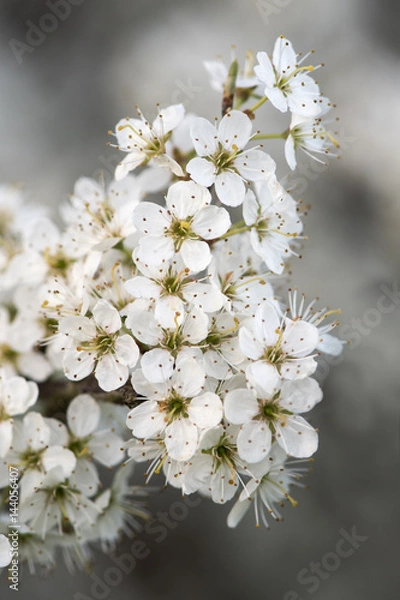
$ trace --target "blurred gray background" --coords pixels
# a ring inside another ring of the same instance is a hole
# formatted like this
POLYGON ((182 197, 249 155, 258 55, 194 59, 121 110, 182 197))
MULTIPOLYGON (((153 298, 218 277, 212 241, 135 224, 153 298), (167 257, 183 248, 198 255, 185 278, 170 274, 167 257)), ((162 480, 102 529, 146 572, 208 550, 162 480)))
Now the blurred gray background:
MULTIPOLYGON (((63 566, 46 578, 23 576, 19 598, 74 600, 106 599, 281 600, 396 600, 399 596, 399 485, 400 299, 396 291, 400 285, 400 238, 399 161, 400 118, 399 3, 394 0, 202 0, 75 0, 68 17, 59 21, 40 44, 28 48, 10 43, 12 39, 25 44, 30 21, 36 24, 50 11, 45 1, 3 0, 0 5, 1 62, 0 77, 0 180, 23 182, 33 197, 55 207, 70 192, 78 176, 111 172, 119 154, 106 146, 107 134, 121 116, 133 115, 137 103, 146 114, 154 114, 156 101, 165 104, 182 101, 187 109, 212 119, 219 114, 219 97, 210 90, 201 61, 221 54, 229 60, 231 44, 236 44, 240 58, 247 49, 271 51, 276 37, 283 32, 300 52, 315 48, 314 61, 327 64, 317 75, 323 91, 336 103, 343 157, 325 169, 301 157, 301 172, 291 178, 301 197, 313 207, 305 223, 309 241, 305 244, 302 261, 293 262, 293 282, 311 298, 318 295, 322 304, 342 308, 342 334, 353 341, 337 364, 323 363, 325 398, 309 420, 320 429, 320 447, 308 482, 310 490, 297 490, 298 508, 285 507, 285 522, 273 523, 270 530, 255 529, 252 514, 234 531, 224 525, 228 508, 202 501, 158 543, 156 535, 142 536, 151 552, 118 585, 93 589, 93 578, 80 573, 70 577, 63 566), (343 531, 353 530, 366 539, 338 566, 332 556, 343 531), (325 569, 315 585, 299 582, 298 574, 320 560, 332 570, 325 569), (395 300, 379 301, 385 289, 391 290, 395 300)), ((154 498, 153 510, 168 510, 181 497, 173 489, 154 498)), ((287 174, 281 145, 272 142, 268 148, 277 158, 280 178, 287 174)), ((101 579, 114 564, 108 556, 99 555, 94 574, 101 579)), ((3 572, 0 598, 11 598, 3 572)))

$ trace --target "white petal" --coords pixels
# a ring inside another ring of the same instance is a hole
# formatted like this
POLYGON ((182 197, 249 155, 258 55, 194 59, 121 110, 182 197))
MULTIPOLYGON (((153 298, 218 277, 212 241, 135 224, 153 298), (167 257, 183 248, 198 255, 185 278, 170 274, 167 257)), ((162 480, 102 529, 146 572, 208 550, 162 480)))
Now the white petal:
POLYGON ((0 568, 3 568, 9 565, 12 559, 13 554, 12 553, 12 549, 9 541, 5 535, 0 534, 0 568))
POLYGON ((228 515, 227 519, 227 523, 228 527, 233 528, 237 526, 244 516, 252 504, 250 500, 247 496, 244 500, 238 500, 234 505, 228 515))
POLYGON ((55 468, 60 471, 59 475, 60 481, 66 479, 70 476, 76 465, 76 458, 72 451, 66 448, 59 446, 51 446, 45 450, 42 456, 42 462, 44 469, 48 472, 55 468))
POLYGON ((125 365, 131 368, 135 366, 139 358, 139 350, 137 345, 133 338, 128 334, 124 334, 117 339, 114 345, 115 354, 121 364, 125 365))
POLYGON ((92 497, 97 491, 100 485, 100 481, 96 467, 91 461, 80 458, 77 462, 73 472, 69 480, 71 487, 76 488, 88 498, 92 497))
POLYGON ((97 302, 93 309, 93 316, 96 323, 98 327, 100 327, 108 333, 114 333, 121 328, 121 319, 119 314, 115 307, 114 307, 105 300, 102 299, 97 302))
POLYGON ((168 395, 170 387, 166 382, 156 384, 150 383, 143 373, 141 369, 137 369, 133 374, 131 379, 132 385, 137 394, 144 397, 144 398, 155 399, 159 398, 160 399, 168 395))
POLYGON ((258 218, 259 214, 259 204, 253 191, 249 189, 246 193, 245 198, 243 204, 243 217, 245 221, 246 225, 251 225, 255 224, 258 218))
POLYGON ((209 320, 207 316, 204 312, 197 308, 193 308, 187 315, 183 327, 183 336, 186 341, 192 344, 197 344, 204 340, 208 333, 208 326, 209 320))
POLYGON ((288 101, 285 96, 283 92, 277 87, 273 87, 269 88, 266 88, 265 92, 269 100, 273 106, 282 112, 287 112, 288 108, 288 101))
POLYGON ((250 388, 255 390, 257 397, 266 400, 271 399, 279 388, 281 379, 280 378, 276 368, 272 365, 264 361, 258 361, 253 363, 252 363, 246 367, 246 377, 250 388))
POLYGON ((54 418, 45 418, 45 424, 49 427, 50 431, 50 436, 49 445, 56 445, 67 446, 69 442, 69 434, 68 429, 65 424, 54 418))
POLYGON ((216 503, 222 504, 230 500, 236 493, 238 486, 237 477, 233 478, 231 469, 229 465, 223 462, 211 479, 211 494, 212 500, 216 503))
POLYGON ((274 86, 276 79, 272 63, 268 56, 266 52, 257 52, 257 59, 259 64, 254 67, 254 71, 259 79, 264 83, 270 88, 274 86))
POLYGON ((224 295, 215 287, 205 283, 192 282, 184 286, 183 293, 186 301, 193 304, 208 313, 218 311, 224 305, 224 295))
POLYGON ((204 429, 216 426, 220 424, 223 414, 222 402, 218 395, 211 392, 205 392, 205 393, 192 399, 187 411, 192 422, 201 429, 204 429))
POLYGON ((97 207, 100 201, 104 200, 104 189, 98 182, 93 179, 86 177, 81 177, 74 183, 74 193, 72 197, 73 203, 79 202, 79 204, 84 206, 88 204, 90 208, 97 207))
POLYGON ((161 265, 172 258, 175 252, 173 240, 164 236, 152 235, 146 235, 140 239, 137 251, 137 256, 144 264, 148 263, 150 265, 161 265))
POLYGON ((296 153, 294 140, 292 135, 289 135, 285 143, 284 150, 286 160, 291 170, 295 170, 297 165, 296 153))
POLYGON ((63 365, 65 374, 68 379, 78 381, 86 377, 92 372, 95 365, 95 356, 93 353, 85 351, 80 352, 74 351, 68 351, 68 353, 63 360, 63 365))
POLYGON ((308 358, 301 358, 297 360, 286 360, 281 366, 281 376, 286 379, 292 380, 297 379, 301 379, 309 376, 313 374, 318 366, 316 361, 312 358, 306 357, 308 358))
MULTIPOLYGON (((135 143, 140 148, 146 145, 146 141, 150 136, 150 131, 149 126, 144 124, 141 119, 134 119, 127 117, 122 119, 115 125, 115 133, 118 143, 118 145, 126 151, 132 150, 135 143)), ((142 154, 142 159, 146 158, 144 154, 142 154)))
POLYGON ((202 366, 192 357, 180 354, 177 358, 176 363, 176 368, 173 387, 182 397, 192 398, 198 395, 201 391, 204 384, 205 376, 202 366))
POLYGON ((289 72, 293 71, 296 67, 297 57, 295 52, 291 43, 287 38, 281 36, 277 38, 274 47, 273 56, 272 58, 274 66, 278 73, 282 73, 289 72))
POLYGON ((153 157, 152 162, 153 165, 156 165, 163 169, 167 168, 171 170, 173 174, 177 175, 179 177, 183 177, 184 173, 181 167, 178 162, 177 162, 171 157, 166 154, 161 154, 161 155, 153 157))
POLYGON ((209 240, 221 237, 227 232, 231 224, 230 216, 227 210, 221 207, 218 207, 213 205, 203 209, 197 214, 192 223, 192 228, 195 233, 204 239, 209 240))
POLYGON ((169 456, 174 459, 180 461, 186 461, 193 457, 197 447, 198 437, 198 429, 189 419, 183 418, 177 418, 165 429, 165 443, 169 456))
POLYGON ((199 117, 193 123, 191 129, 191 135, 196 152, 200 157, 214 155, 218 148, 218 133, 216 127, 206 119, 199 117))
POLYGON ((13 429, 12 420, 0 421, 0 458, 4 458, 8 452, 12 443, 13 433, 13 429))
POLYGON ((67 409, 67 417, 68 427, 76 437, 81 438, 85 437, 95 431, 98 426, 100 419, 100 407, 96 401, 88 394, 80 394, 72 400, 67 409))
POLYGON ((74 316, 62 318, 59 322, 58 329, 60 333, 73 337, 74 340, 79 341, 84 341, 92 339, 96 336, 96 329, 95 325, 93 321, 86 317, 74 316))
POLYGON ((240 348, 244 355, 253 360, 257 360, 261 358, 264 350, 264 347, 256 338, 253 330, 243 326, 239 331, 239 340, 240 348))
POLYGON ((154 315, 161 327, 168 329, 175 329, 176 325, 180 325, 184 318, 184 312, 185 310, 183 301, 177 296, 173 295, 167 295, 157 300, 154 315))
POLYGON ((318 343, 319 337, 318 329, 313 325, 303 320, 293 321, 287 318, 285 320, 286 326, 282 340, 282 347, 283 351, 293 357, 302 357, 307 355, 315 349, 318 343))
POLYGON ((126 316, 125 326, 132 330, 135 338, 144 343, 150 346, 156 346, 162 338, 162 333, 161 328, 158 324, 151 309, 151 303, 146 300, 139 299, 127 307, 126 312, 127 318, 126 316))
POLYGON ((134 223, 138 230, 143 232, 143 233, 155 235, 163 235, 166 230, 170 227, 171 219, 165 208, 151 202, 140 202, 135 208, 133 212, 133 217, 134 223))
POLYGON ((280 319, 278 314, 274 305, 268 302, 264 302, 256 311, 255 320, 255 326, 259 339, 267 346, 274 346, 278 339, 279 335, 280 319))
POLYGON ((35 404, 38 396, 38 387, 36 383, 32 382, 28 382, 22 377, 17 376, 6 380, 3 385, 2 397, 0 401, 3 405, 6 413, 10 416, 12 416, 25 413, 29 408, 35 404))
POLYGON ((164 413, 160 411, 158 402, 154 401, 144 401, 144 402, 130 411, 127 417, 126 423, 129 429, 131 429, 134 436, 140 439, 144 439, 157 437, 164 429, 166 424, 164 413))
POLYGON ((175 104, 162 109, 154 120, 153 123, 153 128, 156 134, 164 136, 171 131, 180 124, 184 117, 185 113, 185 109, 183 104, 175 104))
POLYGON ((183 242, 181 249, 180 254, 184 263, 193 273, 197 273, 205 269, 209 264, 211 260, 211 254, 209 246, 206 242, 195 240, 188 240, 188 239, 183 242))
POLYGON ((233 151, 244 148, 250 138, 252 129, 252 124, 250 119, 243 111, 233 110, 226 114, 220 122, 218 131, 219 141, 226 150, 233 151))
POLYGON ((343 345, 346 343, 341 340, 330 334, 324 333, 320 338, 317 348, 320 351, 333 356, 339 356, 343 350, 343 345))
POLYGON ((216 175, 216 170, 215 166, 212 162, 205 159, 199 157, 195 157, 189 161, 187 165, 186 170, 194 181, 206 187, 210 187, 215 181, 216 175))
POLYGON ((237 442, 238 452, 243 459, 250 463, 257 463, 266 457, 271 447, 272 434, 267 424, 262 421, 252 421, 242 426, 238 435, 237 442))
POLYGON ((127 366, 119 362, 116 356, 111 354, 106 354, 100 358, 95 369, 95 377, 101 389, 108 392, 119 388, 126 383, 129 376, 129 370, 127 366))
POLYGON ((129 172, 133 170, 143 162, 146 158, 146 154, 143 152, 138 150, 138 151, 127 154, 121 162, 117 166, 115 170, 114 177, 117 182, 122 180, 127 176, 129 172))
POLYGON ((231 391, 225 396, 224 403, 224 409, 226 417, 231 424, 241 425, 253 419, 259 411, 259 407, 256 396, 252 391, 245 389, 237 389, 232 391, 231 391))
POLYGON ((166 204, 168 208, 178 219, 183 220, 190 216, 194 216, 201 210, 211 203, 211 195, 207 188, 192 181, 186 181, 173 184, 169 189, 166 198, 166 204))
POLYGON ((323 394, 321 388, 316 380, 307 377, 303 379, 284 382, 281 390, 279 403, 281 407, 286 409, 296 414, 306 412, 312 409, 316 404, 322 400, 323 394))
POLYGON ((160 383, 166 381, 172 376, 173 370, 174 360, 171 354, 168 350, 160 349, 153 349, 144 354, 141 359, 141 366, 144 376, 152 383, 160 383))
POLYGON ((95 434, 88 444, 88 449, 94 455, 94 459, 107 467, 111 467, 121 462, 124 458, 124 450, 122 449, 123 441, 119 436, 111 432, 103 432, 101 433, 95 434))
POLYGON ((278 443, 285 451, 289 455, 299 458, 306 458, 312 456, 318 448, 318 434, 312 426, 300 416, 294 415, 282 421, 275 424, 276 430, 276 439, 278 443))
POLYGON ((251 149, 246 152, 240 154, 235 161, 235 167, 239 172, 242 177, 250 181, 257 181, 264 180, 269 176, 275 172, 276 165, 272 158, 269 155, 262 151, 257 149, 251 149))
POLYGON ((142 298, 155 299, 159 298, 162 289, 160 285, 154 281, 146 277, 141 276, 137 276, 128 280, 124 284, 125 289, 127 290, 129 294, 136 298, 142 298))
POLYGON ((220 201, 227 206, 236 207, 243 203, 245 197, 246 189, 245 183, 241 177, 235 173, 227 171, 224 171, 216 177, 215 184, 215 191, 220 201))
POLYGON ((47 446, 50 441, 51 431, 41 414, 33 411, 24 416, 23 422, 23 435, 25 444, 34 450, 37 451, 41 450, 47 446))

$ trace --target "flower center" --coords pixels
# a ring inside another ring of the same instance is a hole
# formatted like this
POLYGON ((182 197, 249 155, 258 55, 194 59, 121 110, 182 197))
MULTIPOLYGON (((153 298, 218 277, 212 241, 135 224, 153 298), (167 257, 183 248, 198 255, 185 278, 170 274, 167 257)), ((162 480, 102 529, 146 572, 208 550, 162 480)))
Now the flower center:
POLYGON ((234 165, 232 164, 236 158, 239 152, 238 148, 232 153, 224 148, 219 143, 219 148, 217 152, 213 156, 209 158, 216 168, 216 174, 218 175, 227 170, 235 171, 234 165))
POLYGON ((176 419, 181 417, 188 418, 187 407, 189 399, 181 397, 173 390, 171 394, 164 402, 160 403, 160 410, 165 411, 166 415, 165 419, 169 425, 171 423, 176 419))

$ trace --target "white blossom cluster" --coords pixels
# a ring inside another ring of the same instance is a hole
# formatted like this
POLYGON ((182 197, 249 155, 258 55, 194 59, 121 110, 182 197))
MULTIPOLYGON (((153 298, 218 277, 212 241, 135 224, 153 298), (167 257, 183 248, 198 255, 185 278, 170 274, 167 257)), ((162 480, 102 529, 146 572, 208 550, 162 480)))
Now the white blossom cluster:
MULTIPOLYGON (((134 463, 148 462, 147 479, 163 471, 165 481, 185 494, 198 492, 219 504, 236 499, 227 521, 233 528, 253 504, 257 521, 267 523, 264 509, 279 520, 278 505, 289 496, 289 488, 305 470, 296 459, 309 459, 318 448, 318 432, 303 416, 322 400, 322 391, 314 376, 320 352, 338 355, 343 343, 329 333, 337 322, 324 320, 336 311, 314 308, 295 292, 285 293, 288 260, 299 253, 303 229, 301 206, 278 181, 275 162, 256 141, 270 137, 283 137, 288 165, 295 169, 297 147, 312 153, 330 154, 337 143, 321 121, 331 106, 310 74, 315 67, 303 65, 287 39, 279 37, 271 60, 264 51, 248 57, 242 74, 235 59, 229 69, 221 62, 206 62, 213 88, 223 94, 223 117, 215 122, 185 112, 183 104, 160 108, 151 123, 138 109, 138 118, 124 118, 115 126, 116 148, 126 153, 109 184, 84 177, 77 181, 69 201, 61 207, 62 227, 57 226, 42 207, 24 204, 21 192, 10 186, 0 187, 0 488, 6 497, 9 466, 18 467, 20 474, 20 554, 31 565, 52 566, 60 549, 69 564, 87 562, 90 542, 100 542, 104 549, 115 543, 122 531, 133 530, 149 515, 140 497, 146 493, 128 482, 134 463), (281 112, 291 112, 291 124, 280 136, 254 130, 257 109, 268 100, 281 112), (241 220, 232 224, 232 207, 241 212, 241 220), (116 470, 111 485, 103 468, 116 470)), ((6 505, 0 519, 0 568, 11 560, 7 537, 6 505)))

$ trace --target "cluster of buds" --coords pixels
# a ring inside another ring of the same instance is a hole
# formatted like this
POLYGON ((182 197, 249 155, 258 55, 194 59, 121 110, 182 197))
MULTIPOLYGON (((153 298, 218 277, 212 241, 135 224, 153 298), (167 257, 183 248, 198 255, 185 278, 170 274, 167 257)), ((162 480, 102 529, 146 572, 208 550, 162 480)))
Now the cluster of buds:
MULTIPOLYGON (((186 113, 182 104, 159 109, 152 123, 138 109, 138 118, 122 118, 115 127, 116 148, 126 153, 110 183, 80 177, 69 200, 60 208, 64 226, 60 229, 41 206, 23 204, 23 194, 11 186, 0 187, 0 487, 6 499, 10 466, 19 470, 19 552, 32 568, 53 566, 57 549, 61 548, 69 566, 88 561, 92 544, 99 541, 105 550, 116 543, 122 532, 134 532, 149 515, 145 503, 146 489, 129 483, 134 463, 147 463, 146 482, 157 475, 185 495, 197 492, 220 504, 235 499, 227 524, 234 528, 250 506, 254 506, 256 519, 268 526, 266 513, 280 519, 279 506, 286 497, 295 505, 290 488, 307 469, 301 465, 317 451, 318 432, 304 417, 323 397, 315 377, 319 353, 340 354, 343 343, 329 333, 337 323, 329 318, 335 311, 316 307, 294 291, 285 291, 289 259, 298 255, 304 238, 301 207, 277 179, 275 162, 257 140, 282 137, 289 166, 295 168, 297 149, 328 154, 338 145, 321 120, 331 106, 310 75, 315 67, 302 65, 288 40, 279 37, 271 60, 264 51, 257 54, 258 65, 247 59, 243 74, 235 59, 228 69, 222 62, 206 62, 213 88, 222 93, 222 118, 214 122, 186 113), (252 130, 257 111, 268 99, 279 111, 292 113, 289 128, 280 135, 252 130), (232 224, 232 206, 242 213, 241 220, 232 224), (112 483, 104 474, 104 468, 116 471, 112 483)), ((0 516, 0 567, 8 564, 12 555, 7 536, 7 503, 0 516)))

